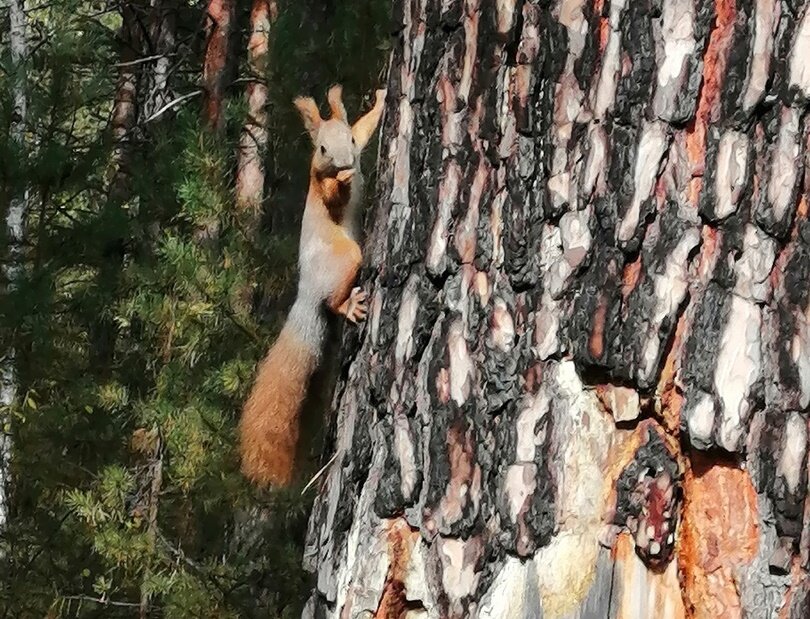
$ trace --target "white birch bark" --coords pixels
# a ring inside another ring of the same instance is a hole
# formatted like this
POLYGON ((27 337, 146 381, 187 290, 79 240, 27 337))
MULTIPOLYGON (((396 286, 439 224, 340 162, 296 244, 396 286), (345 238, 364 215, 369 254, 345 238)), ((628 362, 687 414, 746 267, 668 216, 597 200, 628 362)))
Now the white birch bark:
MULTIPOLYGON (((12 78, 13 114, 10 130, 10 138, 20 149, 24 150, 26 116, 27 112, 26 79, 24 64, 27 52, 25 0, 9 0, 9 38, 12 64, 14 71, 12 78)), ((10 419, 7 412, 17 396, 17 378, 14 348, 12 344, 2 354, 0 361, 0 411, 7 411, 2 414, 2 431, 0 435, 0 532, 4 529, 8 518, 11 446, 10 419)), ((22 260, 22 245, 27 204, 27 190, 12 193, 6 217, 7 254, 2 269, 7 291, 14 289, 23 267, 22 260)))

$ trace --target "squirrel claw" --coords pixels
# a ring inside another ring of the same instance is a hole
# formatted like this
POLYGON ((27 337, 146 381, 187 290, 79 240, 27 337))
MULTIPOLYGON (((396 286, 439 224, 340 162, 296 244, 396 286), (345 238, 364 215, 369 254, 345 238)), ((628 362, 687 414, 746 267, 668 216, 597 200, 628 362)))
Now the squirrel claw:
POLYGON ((352 290, 349 298, 346 303, 346 311, 345 313, 346 319, 353 323, 356 323, 364 320, 368 312, 366 304, 367 293, 362 290, 358 286, 352 290))

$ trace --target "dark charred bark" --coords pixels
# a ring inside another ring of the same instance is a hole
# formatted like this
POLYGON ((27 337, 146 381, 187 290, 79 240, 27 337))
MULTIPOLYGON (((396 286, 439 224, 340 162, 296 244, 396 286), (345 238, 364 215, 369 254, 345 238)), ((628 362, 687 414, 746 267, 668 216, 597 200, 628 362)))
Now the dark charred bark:
POLYGON ((363 282, 372 302, 369 319, 344 337, 345 356, 335 398, 335 438, 324 458, 336 457, 313 508, 305 563, 317 576, 308 617, 775 617, 794 619, 810 616, 810 516, 807 437, 810 396, 810 246, 808 144, 810 137, 810 5, 800 0, 628 1, 623 0, 394 2, 399 29, 392 60, 375 208, 365 249, 363 282))

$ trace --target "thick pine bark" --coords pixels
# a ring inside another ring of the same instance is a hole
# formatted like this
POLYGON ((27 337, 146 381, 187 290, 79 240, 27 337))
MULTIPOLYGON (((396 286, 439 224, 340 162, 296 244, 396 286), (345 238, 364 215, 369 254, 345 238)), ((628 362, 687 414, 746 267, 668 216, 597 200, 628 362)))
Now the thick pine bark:
POLYGON ((250 18, 250 33, 247 52, 249 69, 251 74, 246 88, 247 116, 240 139, 237 176, 236 177, 236 201, 240 210, 250 213, 252 221, 256 222, 264 198, 265 172, 264 158, 267 142, 267 113, 268 91, 266 77, 269 49, 270 28, 279 14, 276 0, 253 0, 250 18))
POLYGON ((807 438, 810 395, 810 222, 808 216, 810 116, 810 3, 800 0, 676 0, 398 1, 394 14, 401 27, 392 60, 378 184, 362 284, 371 296, 370 318, 345 336, 342 376, 335 397, 335 440, 325 457, 337 454, 314 505, 305 562, 318 576, 306 617, 774 617, 797 619, 810 616, 810 511, 807 438))
MULTIPOLYGON (((8 35, 12 73, 10 77, 12 101, 12 115, 9 136, 11 143, 15 145, 20 155, 25 155, 25 127, 28 103, 27 97, 25 63, 27 59, 27 41, 25 7, 25 0, 10 0, 8 4, 9 12, 9 31, 8 35)), ((0 532, 4 531, 9 514, 10 464, 12 447, 11 420, 5 413, 16 400, 18 388, 16 353, 14 346, 10 345, 0 353, 0 437, 0 532)), ((4 286, 7 292, 14 290, 23 268, 24 224, 28 206, 28 192, 26 187, 21 190, 12 187, 5 215, 5 237, 7 246, 2 266, 4 286)))
POLYGON ((232 33, 235 23, 235 5, 233 0, 209 0, 207 4, 206 45, 203 70, 204 106, 203 115, 208 126, 215 130, 220 130, 225 122, 222 114, 226 82, 229 68, 229 51, 232 33))
POLYGON ((112 138, 114 143, 107 189, 109 201, 118 204, 125 202, 131 194, 131 163, 133 139, 133 131, 136 125, 138 110, 138 78, 141 72, 140 55, 141 39, 137 16, 137 6, 133 3, 126 3, 121 7, 122 19, 120 34, 120 65, 111 120, 112 138))

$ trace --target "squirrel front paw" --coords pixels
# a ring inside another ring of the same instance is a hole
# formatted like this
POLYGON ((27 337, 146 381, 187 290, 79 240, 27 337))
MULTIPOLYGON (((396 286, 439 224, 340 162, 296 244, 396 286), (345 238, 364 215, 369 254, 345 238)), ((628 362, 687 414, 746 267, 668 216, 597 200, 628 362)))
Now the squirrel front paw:
POLYGON ((352 168, 339 171, 336 176, 337 182, 343 184, 347 184, 351 182, 355 174, 355 170, 356 169, 352 168))
POLYGON ((367 293, 363 291, 360 287, 355 287, 351 292, 349 297, 345 303, 345 316, 347 320, 353 323, 359 322, 364 320, 367 314, 367 308, 366 303, 367 293))

